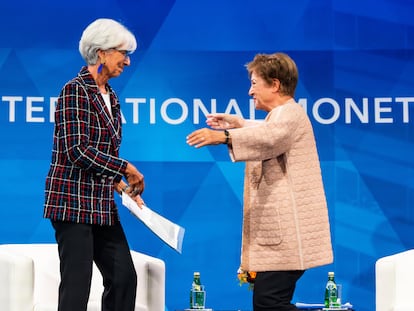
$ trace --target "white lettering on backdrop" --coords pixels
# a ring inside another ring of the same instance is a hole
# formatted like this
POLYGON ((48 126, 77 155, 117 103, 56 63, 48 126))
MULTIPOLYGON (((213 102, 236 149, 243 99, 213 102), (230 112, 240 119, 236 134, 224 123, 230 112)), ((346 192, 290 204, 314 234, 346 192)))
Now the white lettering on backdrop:
MULTIPOLYGON (((347 124, 358 123, 362 124, 373 123, 381 124, 410 123, 410 104, 414 104, 414 97, 385 97, 363 98, 358 101, 351 98, 345 98, 340 102, 333 98, 324 97, 311 103, 305 98, 301 98, 297 101, 317 123, 327 125, 339 122, 347 124)), ((253 99, 247 100, 248 110, 248 115, 243 115, 241 107, 245 108, 245 101, 241 105, 233 98, 224 103, 220 103, 224 110, 218 111, 217 99, 213 98, 206 102, 196 97, 189 102, 179 98, 169 98, 161 101, 154 98, 126 98, 122 104, 123 116, 123 123, 137 124, 144 122, 155 124, 162 122, 172 125, 178 125, 184 123, 190 118, 194 124, 204 123, 206 114, 220 112, 237 114, 249 119, 255 119, 255 109, 253 99)), ((5 110, 8 115, 8 122, 24 121, 28 123, 37 123, 54 122, 54 113, 57 97, 48 98, 31 96, 2 96, 3 107, 0 106, 0 114, 5 110)))

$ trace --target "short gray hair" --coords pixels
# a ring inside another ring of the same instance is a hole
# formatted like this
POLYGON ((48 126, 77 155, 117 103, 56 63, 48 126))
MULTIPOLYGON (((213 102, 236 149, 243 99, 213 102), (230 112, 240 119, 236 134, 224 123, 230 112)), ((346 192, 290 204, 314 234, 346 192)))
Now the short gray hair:
POLYGON ((104 18, 100 18, 89 24, 83 32, 82 36, 79 43, 79 50, 81 55, 88 65, 93 65, 97 63, 98 58, 97 54, 98 50, 107 50, 112 48, 116 48, 128 51, 129 53, 133 53, 137 47, 136 37, 124 26, 115 20, 104 18))
POLYGON ((253 72, 254 72, 264 79, 268 85, 271 85, 274 79, 278 79, 280 82, 280 89, 282 94, 285 95, 294 96, 294 95, 298 81, 298 70, 296 65, 292 58, 286 54, 278 52, 280 53, 268 54, 256 54, 253 60, 246 65, 250 78, 253 72))

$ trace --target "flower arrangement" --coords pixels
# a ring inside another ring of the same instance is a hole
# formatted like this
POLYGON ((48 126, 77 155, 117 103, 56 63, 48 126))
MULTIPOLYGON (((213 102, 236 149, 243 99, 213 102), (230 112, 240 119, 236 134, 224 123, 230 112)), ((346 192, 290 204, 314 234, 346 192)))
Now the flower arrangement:
POLYGON ((242 286, 243 284, 247 284, 249 285, 248 288, 249 290, 253 290, 255 280, 257 272, 247 271, 242 270, 244 269, 239 268, 237 272, 237 276, 239 281, 239 285, 242 286))

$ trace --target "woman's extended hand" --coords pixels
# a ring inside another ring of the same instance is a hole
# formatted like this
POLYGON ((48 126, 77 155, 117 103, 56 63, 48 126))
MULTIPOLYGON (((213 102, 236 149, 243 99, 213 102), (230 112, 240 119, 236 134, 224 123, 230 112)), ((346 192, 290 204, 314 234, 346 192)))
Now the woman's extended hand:
POLYGON ((193 132, 186 137, 187 144, 194 147, 198 148, 209 145, 215 145, 225 143, 226 139, 226 136, 223 131, 219 131, 213 130, 207 128, 203 128, 193 132))
POLYGON ((221 113, 216 113, 212 114, 209 114, 206 116, 207 118, 206 122, 211 128, 216 129, 223 129, 221 130, 227 129, 238 128, 243 127, 244 123, 244 119, 243 118, 236 115, 233 115, 221 113))

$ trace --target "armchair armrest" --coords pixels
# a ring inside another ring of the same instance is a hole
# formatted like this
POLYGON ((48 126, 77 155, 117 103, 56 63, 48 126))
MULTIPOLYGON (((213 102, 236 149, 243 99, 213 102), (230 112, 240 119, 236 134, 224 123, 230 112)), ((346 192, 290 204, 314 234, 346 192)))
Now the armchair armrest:
POLYGON ((18 255, 10 251, 6 248, 1 248, 0 251, 0 305, 2 310, 15 311, 32 311, 33 301, 34 285, 33 262, 31 258, 24 256, 18 255))
POLYGON ((377 260, 375 265, 376 291, 376 311, 388 311, 392 310, 397 311, 414 310, 414 300, 412 297, 412 281, 414 278, 414 268, 412 263, 414 262, 414 250, 410 250, 381 258, 377 260))
POLYGON ((137 292, 141 294, 137 296, 137 306, 140 305, 148 306, 148 311, 164 311, 165 307, 165 263, 160 259, 153 257, 131 250, 132 259, 133 259, 137 274, 138 280, 138 285, 137 292))

